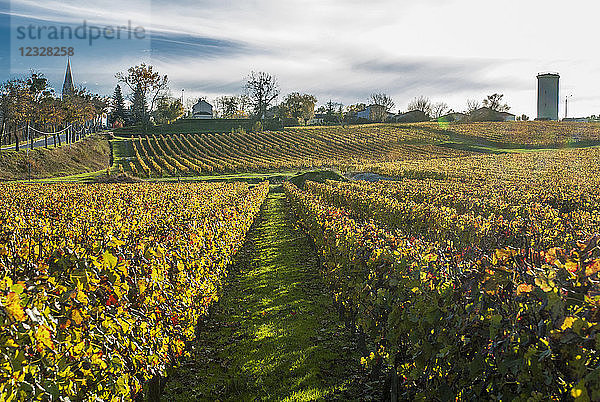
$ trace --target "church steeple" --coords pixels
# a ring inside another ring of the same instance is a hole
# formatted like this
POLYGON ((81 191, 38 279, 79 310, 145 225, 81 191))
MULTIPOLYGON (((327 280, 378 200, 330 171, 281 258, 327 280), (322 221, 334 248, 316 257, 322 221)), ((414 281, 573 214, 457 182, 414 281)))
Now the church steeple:
POLYGON ((63 87, 62 90, 62 95, 63 99, 66 96, 73 95, 75 92, 72 75, 70 61, 70 59, 68 59, 63 87))

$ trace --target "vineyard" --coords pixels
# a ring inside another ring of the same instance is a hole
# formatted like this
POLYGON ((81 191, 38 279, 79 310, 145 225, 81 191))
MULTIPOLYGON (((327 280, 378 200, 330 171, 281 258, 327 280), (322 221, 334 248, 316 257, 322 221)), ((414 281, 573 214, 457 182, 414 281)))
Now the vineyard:
POLYGON ((198 175, 215 173, 294 169, 330 166, 339 167, 352 163, 364 163, 378 161, 435 157, 465 156, 467 152, 437 146, 434 144, 447 140, 448 136, 432 131, 409 127, 384 126, 372 126, 290 129, 284 131, 255 133, 189 134, 153 134, 125 139, 131 150, 129 159, 121 163, 122 169, 140 177, 149 177, 198 175))
MULTIPOLYGON (((569 188, 583 187, 587 193, 592 193, 592 189, 598 185, 598 173, 600 169, 597 164, 593 163, 600 155, 600 149, 595 147, 590 148, 564 149, 545 151, 510 153, 498 155, 471 155, 467 157, 442 159, 433 157, 426 160, 401 160, 385 162, 349 165, 348 169, 352 170, 372 172, 387 176, 402 176, 407 172, 420 172, 424 175, 449 178, 458 181, 469 181, 494 185, 500 183, 513 185, 513 191, 520 190, 520 186, 533 187, 541 186, 546 191, 559 191, 553 186, 544 185, 544 183, 553 183, 557 181, 569 188)), ((495 193, 488 193, 491 197, 495 193)))
POLYGON ((490 152, 494 153, 535 148, 580 147, 600 144, 600 127, 594 123, 534 122, 505 122, 501 123, 484 123, 452 124, 424 123, 401 125, 382 124, 374 125, 288 128, 282 131, 180 134, 176 133, 159 133, 121 137, 126 156, 117 162, 119 170, 143 178, 211 175, 225 173, 268 171, 280 171, 309 168, 334 168, 344 171, 364 170, 365 165, 404 163, 414 163, 426 159, 442 160, 490 152))
POLYGON ((557 145, 562 146, 570 145, 582 142, 598 144, 600 140, 600 124, 596 123, 541 121, 524 121, 520 122, 482 122, 463 124, 438 124, 426 123, 425 126, 442 128, 446 131, 469 138, 478 138, 504 144, 521 145, 540 147, 557 145))
POLYGON ((597 150, 561 151, 549 155, 542 153, 406 162, 411 169, 436 169, 446 179, 408 179, 390 182, 306 182, 304 190, 285 183, 285 190, 291 205, 320 250, 324 260, 324 276, 335 292, 335 297, 348 322, 373 343, 364 350, 363 364, 367 370, 389 372, 392 394, 401 400, 438 399, 563 399, 569 396, 587 400, 600 398, 598 355, 600 291, 598 274, 600 270, 598 177, 597 150))
POLYGON ((164 373, 186 349, 186 342, 193 340, 197 321, 217 299, 232 256, 241 245, 268 191, 268 182, 252 188, 245 184, 127 185, 69 185, 49 186, 2 185, 3 196, 0 202, 0 267, 2 302, 0 345, 0 400, 52 400, 69 398, 73 400, 130 400, 143 391, 149 380, 164 373))
MULTIPOLYGON (((600 149, 596 147, 532 150, 498 154, 473 152, 446 147, 458 125, 441 128, 425 124, 298 128, 277 132, 210 134, 152 134, 122 138, 118 165, 132 174, 148 179, 334 166, 348 175, 308 172, 276 186, 271 184, 217 183, 26 184, 0 183, 0 354, 0 400, 157 400, 162 392, 164 400, 493 400, 600 400, 600 149), (357 172, 373 181, 355 180, 357 172)), ((550 132, 528 142, 517 132, 514 139, 530 145, 552 144, 550 132)), ((486 125, 469 135, 492 139, 499 126, 486 125)), ((573 134, 566 129, 559 141, 573 134)))

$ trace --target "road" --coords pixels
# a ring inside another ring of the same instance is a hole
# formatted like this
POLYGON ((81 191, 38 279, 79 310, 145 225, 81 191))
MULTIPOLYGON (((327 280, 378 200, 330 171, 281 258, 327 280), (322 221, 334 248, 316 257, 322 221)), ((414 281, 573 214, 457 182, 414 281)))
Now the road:
MULTIPOLYGON (((34 140, 34 144, 33 148, 44 147, 45 144, 44 137, 41 137, 34 140)), ((24 150, 29 147, 29 142, 20 141, 19 146, 20 150, 24 150)), ((12 145, 3 146, 0 150, 14 150, 16 145, 12 144, 12 145)), ((48 138, 48 147, 54 147, 53 137, 49 135, 48 138)), ((61 144, 65 144, 66 140, 66 133, 62 133, 60 136, 60 140, 61 144)))

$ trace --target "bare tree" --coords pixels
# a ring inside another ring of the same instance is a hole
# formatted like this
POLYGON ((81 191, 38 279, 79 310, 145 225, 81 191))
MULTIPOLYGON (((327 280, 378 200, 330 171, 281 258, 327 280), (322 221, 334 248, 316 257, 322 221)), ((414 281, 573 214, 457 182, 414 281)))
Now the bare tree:
POLYGON ((151 65, 146 65, 144 62, 139 65, 130 67, 126 73, 119 72, 115 76, 119 82, 123 82, 130 88, 132 92, 140 91, 145 100, 149 103, 149 112, 153 111, 157 100, 162 93, 168 89, 168 79, 167 75, 161 76, 158 72, 154 71, 154 67, 151 65))
POLYGON ((421 111, 427 115, 431 115, 432 109, 431 111, 432 106, 431 102, 429 98, 424 96, 420 96, 413 99, 408 105, 407 110, 410 111, 421 111))
POLYGON ((394 101, 387 94, 383 93, 375 93, 370 96, 370 102, 374 105, 380 106, 378 108, 374 108, 373 119, 377 121, 385 121, 389 112, 390 112, 395 105, 394 101))
POLYGON ((479 101, 471 99, 470 99, 468 100, 467 101, 467 106, 466 113, 469 114, 480 108, 480 104, 479 101))
POLYGON ((257 73, 253 71, 247 78, 247 81, 245 87, 246 94, 249 98, 249 102, 253 108, 255 116, 262 120, 265 118, 267 110, 271 104, 279 95, 279 89, 278 84, 274 76, 264 72, 259 72, 257 73))
POLYGON ((496 93, 491 95, 489 95, 485 100, 484 98, 483 104, 484 106, 489 108, 494 111, 499 112, 505 112, 509 110, 510 108, 507 104, 503 104, 502 102, 503 94, 500 94, 496 93))
POLYGON ((239 114, 241 116, 247 116, 249 113, 249 109, 251 105, 250 100, 247 94, 242 94, 238 96, 238 100, 239 114))
POLYGON ((438 118, 444 115, 449 109, 447 104, 443 102, 437 102, 439 103, 432 104, 431 107, 431 116, 434 118, 438 118))
POLYGON ((222 96, 215 99, 215 104, 218 117, 223 118, 233 118, 238 110, 238 97, 234 96, 222 96))

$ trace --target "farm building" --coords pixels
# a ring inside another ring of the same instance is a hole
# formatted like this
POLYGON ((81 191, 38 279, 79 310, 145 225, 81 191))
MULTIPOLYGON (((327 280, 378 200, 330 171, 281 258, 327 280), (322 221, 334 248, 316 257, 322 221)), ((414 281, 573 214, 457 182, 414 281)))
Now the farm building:
POLYGON ((438 118, 438 121, 443 122, 458 122, 465 121, 469 118, 466 114, 458 112, 452 112, 438 118))
POLYGON ((393 121, 400 123, 404 123, 423 122, 431 120, 423 111, 418 110, 408 111, 409 112, 399 114, 393 117, 393 121))
POLYGON ((309 125, 323 125, 327 116, 326 114, 322 113, 316 113, 313 117, 312 119, 308 120, 306 124, 309 125))
POLYGON ((373 121, 377 120, 380 116, 385 114, 385 112, 383 106, 373 104, 368 106, 363 110, 356 113, 356 118, 359 119, 363 119, 371 121, 373 121))
POLYGON ((514 121, 516 120, 516 116, 513 114, 506 112, 499 112, 498 114, 502 121, 514 121))
POLYGON ((193 106, 192 111, 192 118, 199 119, 213 119, 213 109, 212 105, 205 101, 201 99, 193 106))
POLYGON ((473 121, 516 121, 516 115, 506 112, 499 112, 491 109, 487 107, 482 107, 470 113, 470 120, 473 121))

